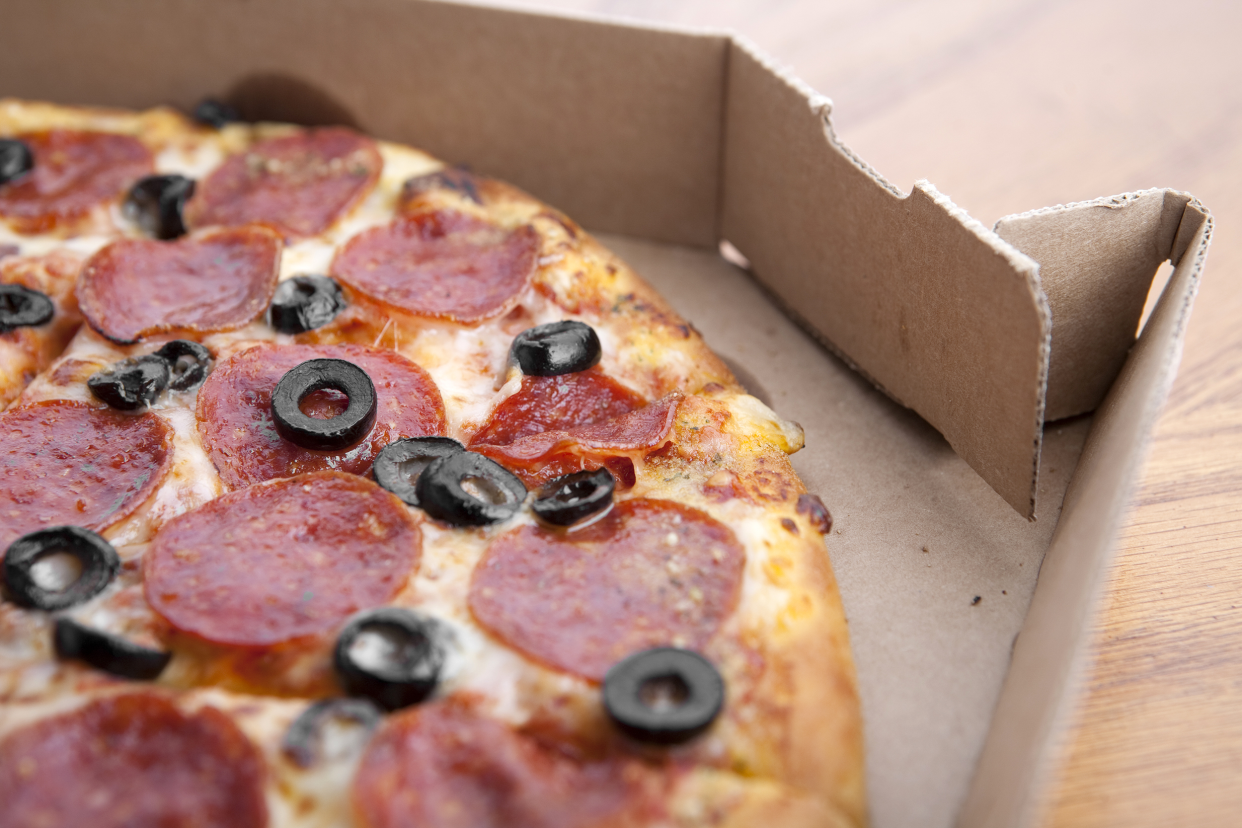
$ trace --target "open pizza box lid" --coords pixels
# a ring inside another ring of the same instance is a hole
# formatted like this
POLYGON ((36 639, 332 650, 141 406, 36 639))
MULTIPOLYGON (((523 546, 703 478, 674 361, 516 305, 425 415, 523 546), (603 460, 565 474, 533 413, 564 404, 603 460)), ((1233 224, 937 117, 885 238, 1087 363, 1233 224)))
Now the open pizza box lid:
POLYGON ((759 397, 806 428, 808 447, 792 459, 810 490, 821 495, 837 520, 828 544, 851 626, 866 728, 871 812, 875 825, 1026 825, 1036 820, 1084 653, 1088 626, 1152 426, 1172 380, 1213 225, 1206 209, 1185 192, 1152 190, 1007 217, 989 231, 924 181, 907 194, 888 183, 840 142, 829 124, 830 104, 736 37, 411 0, 218 0, 209 4, 187 0, 11 0, 0 36, 0 96, 140 108, 166 103, 187 109, 207 94, 227 99, 251 118, 351 125, 516 183, 596 231, 692 321, 759 397), (1135 334, 1153 278, 1166 260, 1174 270, 1136 344, 1135 334), (721 241, 749 260, 751 275, 720 256, 721 241))

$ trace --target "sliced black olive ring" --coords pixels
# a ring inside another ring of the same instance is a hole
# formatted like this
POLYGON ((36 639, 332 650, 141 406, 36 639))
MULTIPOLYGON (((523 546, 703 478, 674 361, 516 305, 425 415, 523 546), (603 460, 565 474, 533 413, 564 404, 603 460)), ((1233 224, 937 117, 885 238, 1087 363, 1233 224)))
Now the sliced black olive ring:
POLYGON ((300 768, 311 768, 325 758, 324 729, 331 721, 348 722, 359 727, 359 742, 369 736, 382 720, 383 712, 372 702, 365 698, 336 698, 320 700, 309 706, 289 727, 282 740, 282 751, 287 758, 300 768))
POLYGON ((219 130, 230 123, 238 122, 242 120, 240 113, 233 107, 211 98, 207 98, 198 104, 194 110, 192 116, 195 121, 219 130))
POLYGON ((278 383, 271 397, 271 408, 277 431, 286 439, 304 448, 330 451, 348 448, 358 443, 371 431, 377 417, 377 399, 374 385, 364 370, 349 362, 337 359, 314 359, 302 363, 286 373, 278 383), (316 419, 302 412, 299 405, 310 393, 322 389, 333 389, 348 396, 348 407, 340 415, 326 419, 316 419))
POLYGON ((55 622, 53 640, 56 653, 60 658, 81 660, 98 669, 118 676, 139 680, 154 680, 159 676, 172 658, 172 653, 142 647, 120 636, 93 629, 66 617, 58 617, 55 622))
POLYGON ((420 508, 434 518, 455 526, 481 526, 506 520, 518 511, 527 494, 526 487, 518 477, 491 459, 473 452, 460 451, 434 461, 421 473, 414 487, 420 508))
POLYGON ((570 526, 607 509, 611 506, 615 487, 615 478, 606 468, 593 471, 579 471, 553 480, 543 488, 532 505, 532 510, 539 519, 557 526, 570 526))
POLYGON ((401 439, 387 445, 377 456, 373 464, 373 473, 377 483, 411 506, 418 506, 419 502, 416 490, 416 484, 423 471, 436 460, 465 450, 463 445, 450 437, 426 436, 401 439))
POLYGON ((268 313, 269 324, 280 333, 297 334, 316 329, 330 323, 347 305, 339 284, 329 277, 317 275, 302 275, 281 281, 276 288, 268 313))
POLYGON ((603 352, 596 332, 589 326, 579 321, 565 320, 535 327, 522 332, 515 338, 511 347, 511 354, 524 374, 534 376, 554 376, 586 370, 599 362, 603 352))
POLYGON ((711 663, 693 651, 669 647, 648 649, 629 657, 610 668, 604 679, 603 698, 608 715, 618 728, 634 740, 660 745, 678 744, 697 736, 708 728, 722 709, 725 690, 722 678, 711 663))
POLYGON ((33 169, 34 165, 33 155, 29 147, 22 141, 15 139, 0 139, 0 185, 19 179, 33 169))
POLYGON ((184 206, 195 190, 195 180, 178 174, 148 176, 139 180, 129 191, 123 206, 123 211, 128 218, 138 224, 146 234, 160 240, 168 240, 178 238, 186 233, 183 217, 184 206))
POLYGON ((175 391, 186 391, 191 390, 201 384, 210 372, 212 358, 212 354, 204 345, 188 340, 172 340, 156 351, 154 354, 167 362, 170 372, 168 387, 175 391))
POLYGON ((168 361, 155 353, 124 360, 94 374, 87 381, 88 388, 96 398, 119 410, 135 410, 151 405, 169 385, 171 374, 168 361))
POLYGON ((363 612, 352 619, 338 637, 334 652, 334 666, 343 689, 350 695, 368 698, 390 711, 421 702, 434 693, 445 658, 444 640, 446 633, 439 622, 410 610, 390 607, 363 612))
POLYGON ((50 298, 41 292, 16 284, 0 284, 0 333, 6 333, 18 327, 36 327, 44 324, 51 320, 54 314, 54 305, 50 298))
POLYGON ((8 548, 0 568, 5 594, 13 602, 25 607, 50 611, 60 610, 85 602, 103 590, 119 574, 121 562, 114 548, 98 534, 81 527, 62 526, 43 529, 19 537, 8 548), (58 553, 64 553, 76 559, 81 570, 72 582, 62 588, 41 585, 36 568, 42 560, 58 553))

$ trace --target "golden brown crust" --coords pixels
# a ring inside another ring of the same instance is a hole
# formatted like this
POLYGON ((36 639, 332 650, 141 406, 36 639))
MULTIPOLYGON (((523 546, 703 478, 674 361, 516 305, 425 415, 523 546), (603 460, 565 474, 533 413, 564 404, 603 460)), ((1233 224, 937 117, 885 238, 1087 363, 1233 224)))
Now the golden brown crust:
POLYGON ((532 277, 535 289, 568 313, 611 329, 629 348, 627 369, 646 372, 643 392, 654 398, 676 391, 695 392, 712 382, 733 390, 741 390, 726 365, 704 344, 701 334, 665 301, 650 285, 567 216, 510 184, 459 170, 447 170, 452 177, 452 186, 429 186, 402 200, 401 209, 408 211, 447 208, 467 213, 511 229, 528 224, 537 230, 541 239, 540 266, 532 277), (670 353, 678 356, 674 370, 670 353))
POLYGON ((669 798, 669 815, 673 824, 682 828, 751 828, 758 826, 777 828, 859 828, 865 822, 834 807, 819 797, 775 782, 704 769, 698 769, 681 779, 669 798))
POLYGON ((820 800, 858 825, 865 820, 861 718, 847 626, 822 536, 808 515, 798 512, 798 499, 805 491, 785 456, 792 438, 783 423, 758 421, 752 416, 760 411, 751 398, 723 391, 689 397, 680 408, 672 445, 648 461, 647 476, 687 481, 681 488, 665 487, 665 495, 708 509, 735 525, 746 524, 751 537, 750 597, 708 650, 719 665, 732 695, 742 703, 728 709, 717 730, 728 754, 727 767, 743 776, 769 779, 820 800))
POLYGON ((10 257, 0 261, 0 283, 20 285, 46 294, 55 305, 55 314, 50 323, 36 328, 18 328, 0 335, 0 411, 14 400, 33 377, 48 367, 66 347, 82 320, 73 291, 74 282, 84 257, 68 251, 58 250, 43 255, 10 257))

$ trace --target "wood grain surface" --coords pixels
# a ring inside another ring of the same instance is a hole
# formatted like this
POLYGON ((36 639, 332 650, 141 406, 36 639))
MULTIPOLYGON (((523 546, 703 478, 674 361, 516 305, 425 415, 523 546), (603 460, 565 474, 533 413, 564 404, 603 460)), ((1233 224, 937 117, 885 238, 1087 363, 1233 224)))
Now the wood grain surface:
POLYGON ((1047 793, 1044 824, 1058 826, 1236 825, 1242 823, 1242 234, 1242 4, 1234 0, 1186 0, 1177 4, 1143 0, 814 0, 547 0, 506 5, 592 12, 679 24, 733 29, 751 39, 835 101, 834 123, 845 142, 902 189, 925 177, 986 225, 1008 213, 1160 185, 1193 192, 1214 212, 1218 226, 1176 384, 1157 431, 1139 492, 1130 512, 1094 632, 1093 663, 1082 686, 1078 723, 1067 736, 1060 779, 1047 793))

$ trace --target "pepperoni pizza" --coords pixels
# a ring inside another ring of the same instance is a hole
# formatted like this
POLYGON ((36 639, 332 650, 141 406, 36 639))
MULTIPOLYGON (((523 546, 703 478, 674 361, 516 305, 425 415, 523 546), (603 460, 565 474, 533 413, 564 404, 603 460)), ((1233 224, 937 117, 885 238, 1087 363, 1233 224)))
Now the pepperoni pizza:
POLYGON ((348 129, 241 123, 211 102, 190 119, 168 109, 132 113, 0 100, 0 748, 0 825, 389 826, 852 826, 864 823, 860 719, 845 621, 822 539, 832 520, 785 459, 802 445, 802 432, 744 391, 687 321, 567 216, 510 186, 348 129))

